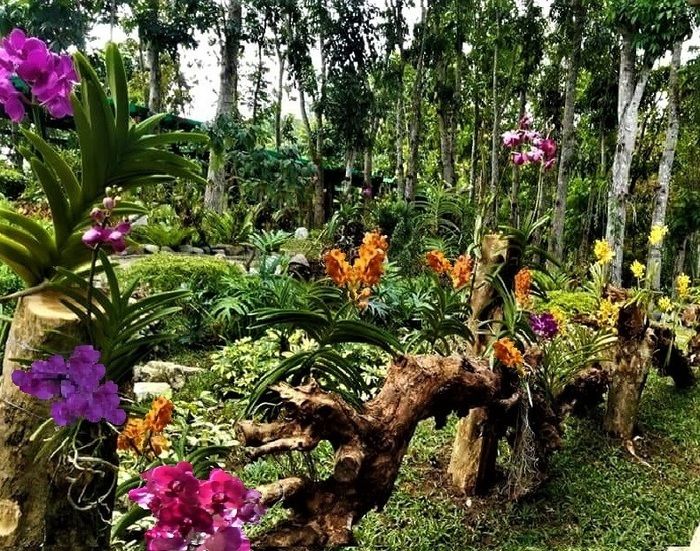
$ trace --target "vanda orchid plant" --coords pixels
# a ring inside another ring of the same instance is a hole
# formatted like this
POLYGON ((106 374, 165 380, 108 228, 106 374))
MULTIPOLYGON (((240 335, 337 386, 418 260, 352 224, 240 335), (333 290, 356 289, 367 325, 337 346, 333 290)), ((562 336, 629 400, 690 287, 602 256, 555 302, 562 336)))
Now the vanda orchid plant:
MULTIPOLYGON (((171 144, 182 142, 206 143, 206 135, 194 133, 153 133, 163 115, 155 115, 138 124, 130 119, 126 74, 117 46, 108 44, 105 55, 109 95, 86 58, 79 52, 72 57, 51 52, 43 41, 16 29, 0 42, 0 106, 13 122, 21 123, 27 109, 46 109, 53 118, 72 115, 80 147, 81 169, 76 173, 43 137, 23 126, 20 130, 30 146, 20 148, 46 194, 51 211, 52 228, 48 230, 35 220, 8 209, 0 209, 0 259, 21 277, 28 288, 14 296, 23 296, 49 289, 64 296, 63 304, 77 315, 85 327, 82 339, 65 335, 63 350, 55 351, 12 373, 12 380, 20 390, 50 404, 50 417, 36 432, 33 438, 44 437, 43 452, 59 460, 61 476, 69 476, 68 500, 78 512, 95 510, 99 513, 89 518, 102 520, 95 532, 109 534, 108 525, 115 493, 117 430, 128 418, 119 393, 131 379, 133 367, 154 344, 170 336, 148 333, 154 323, 176 312, 184 291, 157 294, 140 301, 132 299, 135 285, 122 290, 107 254, 124 250, 130 229, 128 216, 145 212, 141 206, 128 200, 129 190, 177 178, 204 183, 198 164, 170 151, 171 144), (99 270, 103 273, 108 286, 99 289, 94 281, 99 270)), ((148 483, 136 501, 149 507, 158 521, 149 534, 148 549, 247 549, 247 542, 239 527, 262 513, 255 497, 233 476, 213 472, 208 482, 197 483, 199 505, 177 501, 175 487, 159 487, 160 471, 143 474, 148 483), (190 510, 206 520, 206 525, 192 526, 190 510), (180 546, 162 547, 169 539, 180 546)))

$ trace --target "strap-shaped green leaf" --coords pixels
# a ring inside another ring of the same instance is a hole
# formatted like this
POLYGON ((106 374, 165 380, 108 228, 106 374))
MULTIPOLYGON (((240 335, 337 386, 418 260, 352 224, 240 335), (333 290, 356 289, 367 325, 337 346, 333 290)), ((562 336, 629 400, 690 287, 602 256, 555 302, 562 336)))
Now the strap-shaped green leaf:
POLYGON ((55 149, 39 136, 32 132, 22 129, 24 135, 40 153, 43 158, 44 163, 54 172, 65 194, 68 198, 72 206, 80 206, 81 188, 78 179, 68 165, 55 149))
POLYGON ((30 163, 34 172, 38 178, 47 197, 52 213, 56 244, 59 249, 67 239, 72 232, 72 225, 70 215, 70 208, 67 199, 53 174, 42 162, 35 158, 30 163))
POLYGON ((109 85, 112 95, 113 102, 115 110, 115 140, 117 149, 121 151, 126 145, 130 120, 129 115, 128 87, 122 58, 115 44, 109 43, 106 49, 106 67, 109 85))
POLYGON ((0 222, 0 234, 15 242, 26 249, 37 260, 40 265, 45 266, 50 265, 52 261, 50 250, 46 250, 39 241, 30 234, 17 227, 6 224, 0 222))
POLYGON ((40 268, 37 264, 36 259, 32 257, 26 249, 6 237, 0 235, 0 260, 4 261, 6 264, 30 286, 35 285, 41 282, 40 268))
POLYGON ((41 224, 32 219, 10 210, 6 209, 0 209, 0 219, 19 227, 34 237, 53 257, 56 254, 55 245, 52 237, 49 233, 41 224))

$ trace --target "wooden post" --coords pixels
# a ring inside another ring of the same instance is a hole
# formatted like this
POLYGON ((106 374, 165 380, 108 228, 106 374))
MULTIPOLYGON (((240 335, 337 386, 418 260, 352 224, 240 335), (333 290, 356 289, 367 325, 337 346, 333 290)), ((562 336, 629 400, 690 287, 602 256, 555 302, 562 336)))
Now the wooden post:
MULTIPOLYGON (((489 411, 484 408, 476 408, 458 422, 457 430, 448 471, 456 488, 467 495, 485 494, 493 480, 495 473, 498 440, 500 436, 495 425, 489 418, 489 411)), ((471 298, 472 316, 469 322, 469 326, 475 336, 473 352, 480 356, 489 344, 483 335, 476 335, 479 322, 500 316, 500 304, 493 300, 495 292, 492 286, 488 283, 487 276, 507 260, 508 242, 500 234, 485 235, 482 245, 482 257, 477 267, 474 287, 471 298)))
POLYGON ((4 517, 12 519, 9 526, 5 523, 0 534, 0 549, 11 549, 15 551, 81 551, 107 549, 109 532, 102 534, 105 523, 95 519, 96 511, 80 511, 71 506, 67 496, 69 483, 60 468, 46 457, 36 458, 41 441, 30 442, 31 435, 49 415, 47 404, 21 392, 11 380, 12 371, 23 367, 17 360, 32 360, 41 356, 39 348, 63 349, 66 336, 80 336, 81 328, 78 317, 62 304, 60 295, 50 291, 22 297, 18 303, 7 342, 0 386, 0 506, 4 517))

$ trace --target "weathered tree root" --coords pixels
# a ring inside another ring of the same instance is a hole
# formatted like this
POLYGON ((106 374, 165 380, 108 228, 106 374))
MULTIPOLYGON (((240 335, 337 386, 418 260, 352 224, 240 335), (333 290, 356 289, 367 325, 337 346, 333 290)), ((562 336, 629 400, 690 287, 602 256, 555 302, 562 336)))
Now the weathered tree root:
POLYGON ((333 476, 321 481, 285 480, 266 487, 268 502, 282 497, 283 505, 291 510, 291 516, 254 543, 254 549, 314 549, 352 544, 352 527, 370 510, 383 508, 391 495, 403 458, 419 421, 433 417, 440 426, 451 412, 463 417, 471 408, 487 406, 493 411, 508 412, 517 401, 517 376, 509 371, 491 370, 481 359, 457 357, 420 356, 397 358, 390 367, 385 384, 378 395, 357 411, 337 395, 323 391, 315 382, 296 388, 281 384, 275 388, 281 398, 284 412, 281 419, 272 423, 241 422, 239 426, 240 436, 254 457, 292 450, 311 450, 322 440, 328 440, 335 450, 335 466, 333 476))

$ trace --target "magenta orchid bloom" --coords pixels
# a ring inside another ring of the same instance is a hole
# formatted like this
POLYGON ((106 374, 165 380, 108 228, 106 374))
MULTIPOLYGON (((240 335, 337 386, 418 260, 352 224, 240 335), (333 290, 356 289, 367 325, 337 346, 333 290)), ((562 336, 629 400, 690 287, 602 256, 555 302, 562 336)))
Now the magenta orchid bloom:
POLYGON ((241 528, 244 524, 258 521, 264 512, 264 507, 260 504, 261 496, 259 492, 246 488, 242 481, 220 469, 214 469, 207 480, 200 481, 194 476, 192 465, 186 461, 174 465, 163 465, 142 473, 142 477, 146 482, 145 486, 129 491, 129 498, 144 508, 149 509, 156 519, 156 523, 146 534, 147 551, 179 550, 216 551, 250 551, 250 543, 241 528))
POLYGON ((527 155, 525 153, 519 152, 514 152, 512 155, 512 161, 514 165, 519 166, 525 165, 528 161, 527 155))
POLYGON ((520 131, 508 131, 504 133, 503 132, 502 137, 503 145, 507 147, 515 147, 521 144, 522 137, 520 131))
MULTIPOLYGON (((120 253, 126 249, 126 236, 131 232, 131 226, 129 222, 124 221, 113 227, 103 227, 98 225, 94 225, 83 234, 82 241, 86 246, 93 249, 101 245, 109 247, 115 252, 120 253)), ((96 219, 96 215, 92 215, 92 219, 96 219)))
POLYGON ((79 79, 70 56, 57 54, 50 51, 44 41, 34 37, 29 37, 20 29, 14 29, 0 44, 0 103, 13 122, 20 122, 25 114, 25 97, 15 87, 11 79, 15 76, 23 80, 29 87, 33 96, 39 104, 46 108, 51 116, 60 118, 73 114, 69 96, 79 79))
POLYGON ((517 129, 508 131, 502 134, 503 145, 513 150, 510 157, 511 162, 516 166, 521 167, 528 164, 533 164, 540 165, 545 171, 550 169, 554 165, 556 161, 557 146, 555 141, 549 137, 543 137, 542 133, 532 128, 533 122, 533 118, 530 114, 526 114, 520 120, 517 129))

